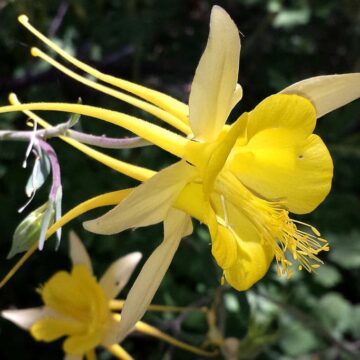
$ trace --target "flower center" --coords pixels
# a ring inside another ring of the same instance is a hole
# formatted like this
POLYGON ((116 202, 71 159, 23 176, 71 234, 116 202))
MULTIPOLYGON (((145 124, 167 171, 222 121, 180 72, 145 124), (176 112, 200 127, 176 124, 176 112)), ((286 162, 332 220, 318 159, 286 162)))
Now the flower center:
POLYGON ((108 305, 108 300, 103 290, 89 271, 85 265, 75 265, 70 273, 63 271, 57 272, 39 291, 46 307, 50 310, 49 316, 43 318, 34 323, 31 329, 31 333, 37 340, 52 341, 64 336, 68 336, 64 343, 64 350, 66 353, 81 354, 92 349, 101 343, 104 331, 111 315, 108 305))

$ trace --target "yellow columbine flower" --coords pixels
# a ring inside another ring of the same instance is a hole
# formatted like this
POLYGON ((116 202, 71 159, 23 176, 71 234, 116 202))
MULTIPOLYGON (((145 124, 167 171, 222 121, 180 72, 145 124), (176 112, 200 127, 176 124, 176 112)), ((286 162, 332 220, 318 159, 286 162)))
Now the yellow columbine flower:
MULTIPOLYGON (((133 360, 132 356, 127 353, 120 345, 116 344, 117 330, 122 316, 116 312, 123 310, 124 301, 115 299, 127 283, 142 256, 138 251, 122 257, 112 263, 98 282, 93 275, 91 261, 89 256, 83 244, 74 232, 70 232, 70 256, 73 265, 71 272, 59 271, 48 280, 38 291, 44 303, 43 307, 18 310, 6 310, 1 312, 1 316, 11 321, 23 329, 30 331, 31 335, 38 341, 50 342, 66 336, 62 347, 65 353, 65 360, 81 360, 85 356, 87 360, 96 360, 95 349, 99 345, 103 346, 117 358, 124 360, 133 360)), ((132 330, 154 337, 186 351, 205 357, 212 357, 218 355, 218 349, 208 351, 191 345, 174 338, 146 323, 138 321, 132 330)), ((148 310, 161 312, 170 311, 180 312, 193 311, 207 312, 206 308, 178 307, 155 305, 149 305, 148 310)))
POLYGON ((98 283, 93 275, 90 259, 82 243, 75 234, 71 232, 70 239, 70 255, 73 266, 71 272, 61 271, 54 274, 38 291, 44 303, 43 307, 19 310, 4 310, 1 315, 24 329, 29 330, 32 336, 38 341, 50 342, 66 336, 63 347, 67 359, 75 360, 84 358, 95 359, 94 348, 100 345, 107 347, 112 353, 123 354, 123 359, 132 359, 119 345, 113 345, 113 333, 119 322, 114 318, 109 306, 110 301, 116 297, 126 284, 135 268, 141 258, 141 253, 135 252, 123 257, 114 262, 103 275, 98 283))
MULTIPOLYGON (((180 158, 179 162, 158 172, 118 161, 65 137, 63 139, 95 159, 143 183, 136 188, 103 195, 78 206, 54 226, 48 234, 79 214, 95 207, 119 203, 114 209, 98 219, 85 223, 87 229, 96 233, 111 234, 130 228, 150 225, 164 221, 164 241, 148 259, 127 298, 117 338, 123 338, 145 311, 161 281, 182 238, 191 233, 191 216, 208 225, 212 241, 212 252, 229 283, 238 290, 246 290, 265 275, 274 256, 280 273, 291 275, 293 259, 299 261, 299 267, 310 271, 319 266, 318 252, 328 250, 328 244, 313 227, 291 220, 288 213, 304 214, 314 210, 324 199, 330 191, 332 175, 332 160, 326 147, 320 138, 313 134, 317 118, 360 97, 360 73, 315 77, 299 82, 264 100, 253 111, 244 114, 231 126, 225 124, 229 114, 242 95, 241 87, 237 84, 240 47, 240 39, 236 26, 224 10, 215 5, 211 14, 209 39, 195 74, 188 106, 162 93, 101 73, 69 55, 31 26, 25 16, 18 18, 23 25, 67 61, 106 84, 110 84, 136 96, 130 95, 78 75, 36 48, 32 48, 32 55, 41 58, 69 76, 95 89, 127 102, 146 111, 177 129, 183 136, 140 119, 118 112, 86 105, 57 103, 38 103, 19 105, 14 95, 9 98, 14 106, 0 108, 0 112, 25 111, 30 117, 37 117, 28 110, 49 110, 76 113, 110 122, 127 129, 180 158)), ((49 126, 39 118, 40 126, 49 126)))

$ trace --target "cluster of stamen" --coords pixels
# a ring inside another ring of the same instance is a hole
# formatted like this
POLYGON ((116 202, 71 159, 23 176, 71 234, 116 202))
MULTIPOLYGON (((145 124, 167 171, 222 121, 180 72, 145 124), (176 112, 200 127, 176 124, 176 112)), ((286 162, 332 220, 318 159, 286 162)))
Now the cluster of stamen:
POLYGON ((257 196, 243 185, 233 176, 227 173, 227 176, 222 176, 220 182, 225 186, 222 186, 223 196, 228 201, 234 204, 239 210, 245 214, 259 232, 262 243, 271 247, 275 257, 277 265, 277 272, 279 276, 286 275, 289 279, 293 274, 294 261, 298 262, 298 271, 304 269, 311 273, 320 266, 323 262, 319 259, 318 254, 323 251, 329 251, 329 245, 327 240, 323 239, 317 229, 310 225, 300 221, 293 220, 289 218, 289 213, 285 208, 285 203, 282 201, 275 201, 271 202, 257 196), (294 260, 290 260, 287 256, 289 252, 294 260), (307 229, 308 231, 300 229, 297 225, 307 229))
POLYGON ((318 254, 322 251, 328 251, 329 247, 328 243, 325 239, 321 238, 317 229, 312 226, 305 223, 290 219, 287 211, 276 206, 274 207, 270 206, 271 210, 269 216, 265 217, 263 225, 263 240, 273 248, 277 265, 277 271, 279 276, 286 275, 291 278, 293 271, 293 263, 286 256, 287 251, 291 253, 293 260, 299 262, 298 271, 304 269, 311 272, 320 267, 323 262, 319 259, 318 254), (305 231, 298 229, 296 223, 308 228, 311 231, 305 231))

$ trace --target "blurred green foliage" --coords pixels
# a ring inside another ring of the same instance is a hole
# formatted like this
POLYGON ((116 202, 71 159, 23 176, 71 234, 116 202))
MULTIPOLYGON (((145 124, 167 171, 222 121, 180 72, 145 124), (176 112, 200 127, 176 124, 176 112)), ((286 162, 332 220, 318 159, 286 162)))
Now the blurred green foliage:
MULTIPOLYGON (((240 81, 244 89, 244 97, 233 116, 250 109, 265 97, 296 81, 315 75, 360 71, 360 2, 356 0, 223 0, 219 1, 191 0, 56 0, 52 1, 0 0, 0 104, 7 104, 7 93, 14 90, 23 101, 60 101, 76 102, 80 96, 84 103, 126 111, 143 117, 147 115, 74 82, 30 55, 30 47, 39 43, 19 25, 16 19, 19 14, 26 13, 37 27, 60 43, 67 50, 103 71, 159 89, 186 101, 194 71, 206 41, 211 6, 216 3, 224 7, 236 22, 242 34, 240 81)), ((314 213, 303 218, 320 229, 331 245, 331 251, 324 259, 326 265, 313 275, 298 273, 291 280, 278 279, 273 268, 264 280, 245 295, 223 287, 218 312, 219 328, 227 338, 233 338, 231 351, 240 359, 359 359, 360 341, 360 165, 360 105, 358 101, 319 120, 317 131, 328 145, 334 160, 335 172, 332 193, 314 213)), ((209 239, 206 229, 197 223, 194 235, 184 240, 153 302, 170 305, 211 304, 218 289, 221 275, 210 254, 209 239)), ((24 187, 30 171, 20 167, 27 144, 0 142, 0 227, 1 275, 5 273, 16 260, 5 260, 14 230, 22 218, 16 211, 26 202, 24 187)), ((94 162, 57 140, 51 142, 58 153, 62 167, 65 210, 94 195, 128 186, 134 182, 94 162)), ((55 241, 49 241, 44 252, 35 254, 5 288, 1 289, 0 308, 39 306, 39 297, 34 290, 59 269, 69 268, 65 239, 59 251, 54 251, 55 241)), ((146 258, 161 240, 161 226, 156 226, 107 237, 86 233, 81 229, 81 222, 100 213, 83 216, 64 229, 65 238, 70 228, 74 228, 83 239, 90 252, 97 273, 101 273, 113 259, 130 251, 141 250, 146 258)), ((50 344, 36 343, 29 335, 8 322, 0 320, 0 359, 62 359, 60 342, 50 344)), ((193 314, 181 319, 172 314, 147 314, 147 320, 181 339, 200 345, 204 340, 207 329, 206 318, 193 314)), ((131 336, 123 345, 137 359, 193 359, 197 357, 142 336, 131 336)), ((131 151, 109 151, 113 156, 156 169, 165 167, 175 160, 154 147, 131 151)), ((84 118, 77 126, 86 132, 119 136, 127 134, 117 128, 84 118)), ((1 116, 0 129, 26 129, 24 115, 1 116)), ((46 201, 47 191, 42 189, 27 211, 31 211, 46 201)), ((67 121, 60 115, 49 114, 47 120, 53 123, 67 121)), ((109 354, 101 353, 99 359, 110 359, 109 354)))

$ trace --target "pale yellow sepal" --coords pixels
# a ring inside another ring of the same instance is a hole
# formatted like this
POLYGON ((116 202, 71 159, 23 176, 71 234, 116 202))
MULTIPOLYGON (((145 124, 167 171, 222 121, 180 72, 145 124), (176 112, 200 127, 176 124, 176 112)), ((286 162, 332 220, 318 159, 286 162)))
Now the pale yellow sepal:
POLYGON ((329 75, 319 76, 306 79, 293 84, 281 91, 281 93, 292 94, 303 96, 310 100, 315 107, 318 118, 334 110, 335 110, 360 97, 360 73, 348 73, 350 74, 329 75))
POLYGON ((90 258, 88 253, 83 243, 74 231, 70 231, 69 236, 69 255, 72 262, 73 266, 83 264, 81 265, 85 265, 88 269, 91 274, 92 272, 92 266, 90 258))
POLYGON ((100 279, 99 283, 102 288, 109 299, 113 299, 117 297, 124 287, 128 282, 131 276, 142 257, 142 254, 139 252, 134 252, 120 258, 116 261, 112 263, 100 279))
POLYGON ((94 220, 85 222, 84 227, 89 231, 101 234, 114 234, 130 228, 147 226, 158 223, 164 220, 169 210, 173 205, 177 197, 186 184, 192 178, 195 171, 193 167, 184 161, 181 161, 165 169, 140 185, 126 198, 117 206, 102 216, 94 220))
POLYGON ((135 282, 129 293, 124 306, 120 323, 118 330, 115 336, 114 342, 121 341, 133 328, 137 321, 141 319, 145 312, 159 286, 170 264, 182 238, 188 235, 192 232, 192 227, 191 218, 185 213, 179 210, 171 209, 167 217, 164 222, 164 240, 155 250, 147 260, 135 282))
POLYGON ((216 139, 225 123, 232 108, 241 97, 241 89, 237 86, 240 50, 240 39, 238 29, 228 14, 219 5, 212 8, 210 23, 210 31, 207 45, 196 70, 191 90, 189 101, 189 113, 190 125, 194 134, 197 139, 205 141, 212 141, 216 139))

